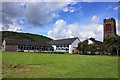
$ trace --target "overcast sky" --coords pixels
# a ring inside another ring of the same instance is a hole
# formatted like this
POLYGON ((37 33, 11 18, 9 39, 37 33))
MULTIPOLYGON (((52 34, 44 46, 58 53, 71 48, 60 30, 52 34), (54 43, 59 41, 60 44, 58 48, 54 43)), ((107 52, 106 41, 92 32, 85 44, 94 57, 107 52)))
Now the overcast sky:
POLYGON ((116 18, 117 32, 120 36, 120 29, 118 29, 118 10, 120 6, 118 6, 118 2, 2 2, 2 24, 0 24, 2 27, 1 31, 14 31, 28 33, 38 34, 50 37, 50 38, 57 39, 68 38, 79 37, 80 40, 84 40, 84 39, 92 37, 97 39, 98 40, 102 41, 103 39, 103 19, 108 18, 112 18, 112 16, 115 20, 116 18))

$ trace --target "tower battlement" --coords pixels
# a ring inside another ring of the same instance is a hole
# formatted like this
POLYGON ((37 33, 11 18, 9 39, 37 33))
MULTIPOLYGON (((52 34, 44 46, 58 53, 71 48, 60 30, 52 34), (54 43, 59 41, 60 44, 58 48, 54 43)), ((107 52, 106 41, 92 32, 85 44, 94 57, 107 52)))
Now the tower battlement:
POLYGON ((115 22, 115 19, 114 18, 110 18, 108 19, 104 19, 104 23, 107 22, 111 22, 111 21, 115 22))

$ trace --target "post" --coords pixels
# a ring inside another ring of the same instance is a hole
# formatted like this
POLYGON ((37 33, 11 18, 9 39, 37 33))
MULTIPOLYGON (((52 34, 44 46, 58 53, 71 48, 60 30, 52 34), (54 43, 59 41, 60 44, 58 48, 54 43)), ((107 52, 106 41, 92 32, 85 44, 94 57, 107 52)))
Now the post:
POLYGON ((117 50, 117 56, 119 56, 119 47, 117 50))

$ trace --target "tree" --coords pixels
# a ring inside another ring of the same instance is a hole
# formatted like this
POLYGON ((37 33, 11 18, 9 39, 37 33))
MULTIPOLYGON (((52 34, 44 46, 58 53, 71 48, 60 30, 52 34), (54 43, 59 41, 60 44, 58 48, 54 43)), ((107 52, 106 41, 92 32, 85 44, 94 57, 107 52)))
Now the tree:
POLYGON ((86 50, 88 45, 88 40, 84 40, 84 41, 79 43, 77 49, 77 50, 82 51, 83 55, 84 54, 84 50, 86 50))
POLYGON ((87 51, 90 51, 92 53, 96 51, 97 51, 98 45, 96 44, 91 44, 87 46, 87 51))
POLYGON ((104 49, 108 52, 115 53, 117 53, 118 57, 120 53, 119 54, 120 48, 120 36, 114 36, 112 37, 108 37, 104 39, 105 47, 104 49))
POLYGON ((24 40, 29 41, 42 42, 50 42, 52 39, 42 35, 33 34, 29 33, 21 33, 9 31, 0 31, 2 34, 2 41, 6 38, 11 39, 24 40))

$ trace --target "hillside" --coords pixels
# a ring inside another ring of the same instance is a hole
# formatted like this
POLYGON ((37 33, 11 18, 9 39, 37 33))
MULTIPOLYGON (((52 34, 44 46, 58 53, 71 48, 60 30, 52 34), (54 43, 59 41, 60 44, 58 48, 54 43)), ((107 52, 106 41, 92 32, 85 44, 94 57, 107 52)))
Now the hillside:
POLYGON ((24 40, 29 41, 42 42, 48 42, 52 40, 52 39, 42 35, 33 34, 29 33, 21 33, 9 31, 2 31, 2 41, 6 38, 13 39, 24 40))

